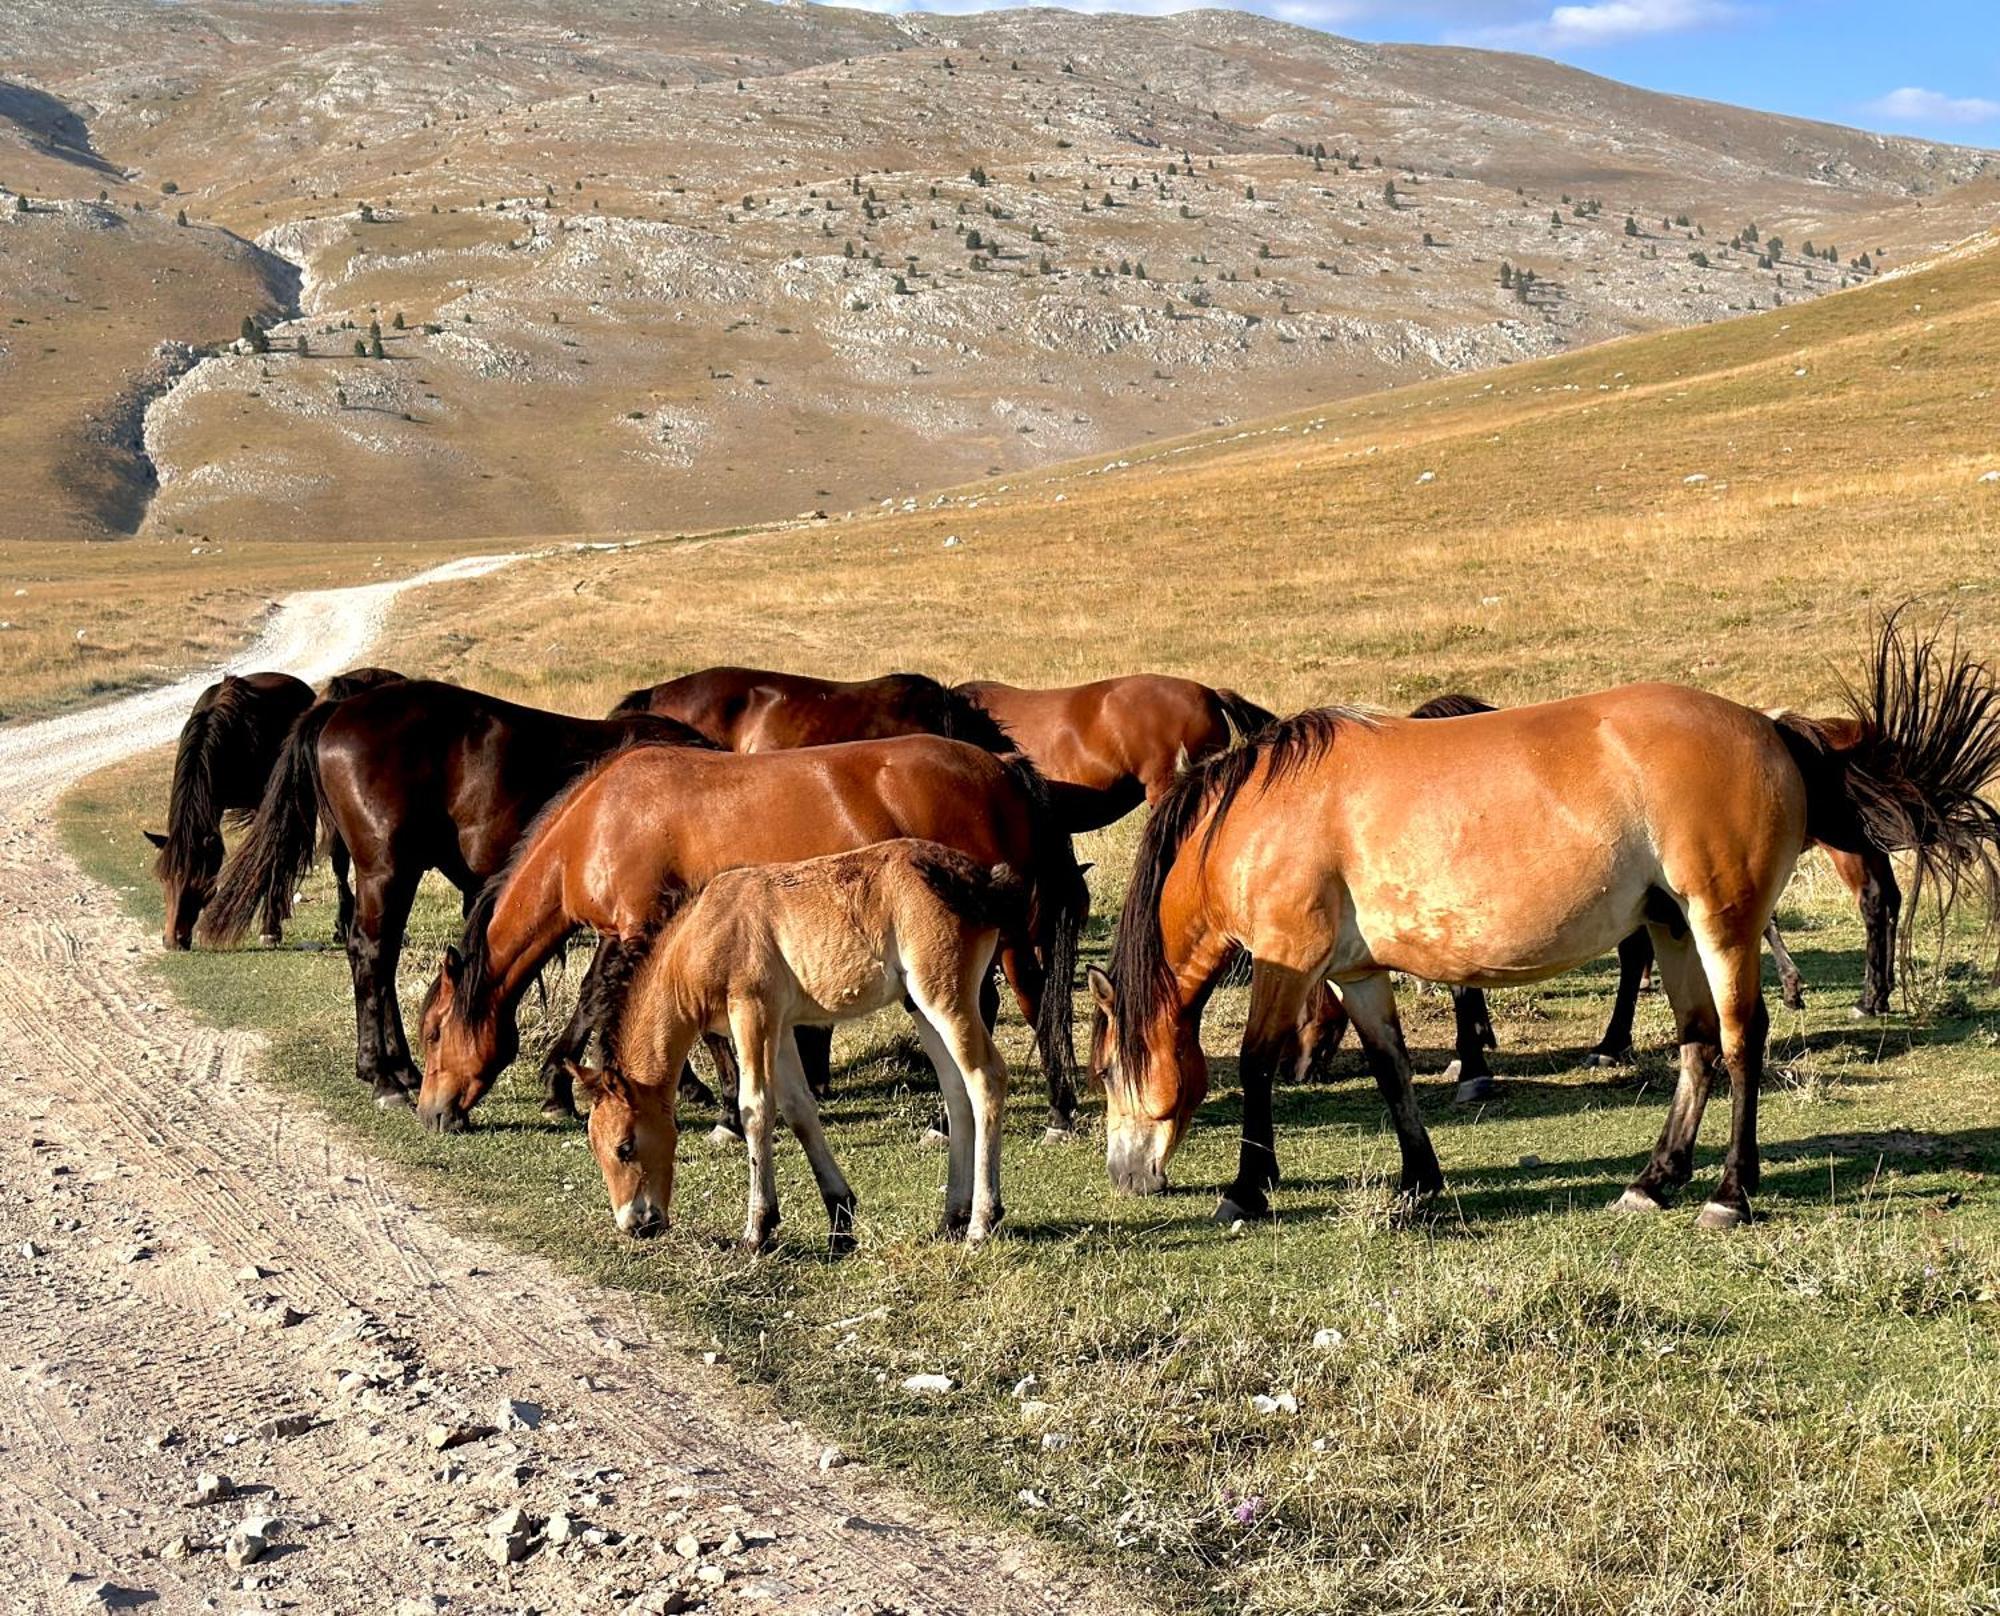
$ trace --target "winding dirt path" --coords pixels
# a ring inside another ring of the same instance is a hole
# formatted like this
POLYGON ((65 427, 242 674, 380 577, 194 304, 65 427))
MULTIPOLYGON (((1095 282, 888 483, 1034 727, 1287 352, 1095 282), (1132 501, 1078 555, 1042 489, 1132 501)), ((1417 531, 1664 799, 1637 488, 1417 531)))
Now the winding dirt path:
MULTIPOLYGON (((819 1470, 820 1443, 752 1411, 725 1375, 660 1344, 635 1300, 577 1283, 540 1261, 448 1231, 410 1187, 255 1078, 256 1038, 202 1027, 169 1002, 144 961, 156 944, 65 856, 51 818, 58 793, 94 768, 171 739, 204 679, 0 734, 0 1610, 298 1611, 402 1616, 431 1611, 1086 1612, 1133 1610, 1135 1601, 1050 1571, 1044 1550, 952 1524, 855 1467, 819 1470), (512 1507, 530 1515, 527 1558, 504 1565, 488 1523, 512 1507), (277 1517, 255 1562, 230 1564, 226 1536, 251 1516, 277 1517), (500 1425, 508 1400, 524 1405, 506 1429, 439 1450, 433 1429, 500 1425), (202 1473, 232 1477, 235 1497, 196 1504, 202 1473)), ((282 666, 316 679, 362 658, 401 589, 492 569, 510 558, 478 558, 394 584, 293 596, 236 666, 282 666)))

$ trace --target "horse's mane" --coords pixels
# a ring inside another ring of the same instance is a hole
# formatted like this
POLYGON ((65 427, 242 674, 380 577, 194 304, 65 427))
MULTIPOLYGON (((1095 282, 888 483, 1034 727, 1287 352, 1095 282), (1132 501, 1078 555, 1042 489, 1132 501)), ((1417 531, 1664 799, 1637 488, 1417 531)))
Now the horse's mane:
POLYGON ((1471 716, 1496 711, 1493 705, 1469 693, 1457 692, 1434 697, 1413 709, 1409 715, 1412 719, 1428 720, 1471 716))
POLYGON ((1016 751, 1016 744, 1003 725, 963 691, 923 674, 900 672, 884 676, 879 683, 895 686, 935 734, 968 743, 999 755, 1016 751))
MULTIPOLYGON (((482 885, 465 916, 459 948, 463 966, 456 987, 457 1011, 469 1022, 489 1021, 496 1012, 491 954, 488 942, 490 925, 502 893, 542 834, 574 797, 614 763, 636 750, 670 746, 713 751, 725 750, 683 723, 641 714, 647 722, 628 726, 616 743, 583 766, 529 821, 501 866, 482 885)), ((427 994, 424 1007, 428 1009, 433 994, 427 994)))
POLYGON ((1227 814, 1261 770, 1266 790, 1324 758, 1347 725, 1375 726, 1375 715, 1351 707, 1311 709, 1272 724, 1251 740, 1189 769, 1155 806, 1144 831, 1113 944, 1110 972, 1117 986, 1116 1033, 1120 1071, 1125 1082, 1136 1082, 1146 1059, 1146 1033, 1155 1016, 1175 999, 1177 984, 1165 950, 1158 909, 1165 883, 1183 847, 1206 818, 1201 850, 1205 858, 1227 814))
POLYGON ((204 873, 198 860, 205 841, 219 829, 222 819, 216 800, 216 756, 242 725, 252 701, 250 687, 232 675, 207 688, 183 726, 177 747, 171 783, 166 840, 155 863, 156 874, 165 881, 186 881, 204 873))

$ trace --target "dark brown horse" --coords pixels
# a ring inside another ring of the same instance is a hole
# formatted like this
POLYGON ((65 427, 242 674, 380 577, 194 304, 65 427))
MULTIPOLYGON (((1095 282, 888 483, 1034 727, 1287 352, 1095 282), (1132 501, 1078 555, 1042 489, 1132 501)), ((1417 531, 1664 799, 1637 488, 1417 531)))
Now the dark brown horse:
POLYGON ((1234 692, 1171 676, 1140 673, 1075 686, 1031 689, 990 681, 970 681, 954 687, 994 719, 1049 780, 1055 804, 1067 828, 1078 834, 1108 826, 1144 802, 1156 802, 1172 785, 1180 769, 1206 759, 1274 721, 1274 715, 1234 692))
POLYGON ((1813 840, 1856 854, 1869 846, 1912 853, 1917 893, 1936 883, 1948 905, 1966 878, 2000 894, 2000 811, 1982 794, 2000 766, 2000 693, 1989 670, 1931 638, 1909 638, 1891 618, 1877 641, 1867 690, 1849 694, 1859 740, 1841 747, 1812 719, 1769 715, 1684 687, 1642 684, 1563 701, 1430 723, 1329 710, 1298 715, 1186 776, 1156 809, 1141 843, 1109 974, 1094 972, 1093 1066, 1107 1081, 1107 1165, 1121 1188, 1156 1191, 1207 1089, 1199 1020, 1216 979, 1239 949, 1253 956, 1251 1004, 1240 1060, 1245 1104, 1238 1172, 1217 1214, 1228 1220, 1265 1215, 1277 1172, 1271 1109, 1272 1072, 1317 985, 1338 981, 1398 1133, 1405 1196, 1435 1193, 1443 1179, 1417 1111, 1388 973, 1483 986, 1542 980, 1602 955, 1643 923, 1649 930, 1681 1042, 1681 1074, 1653 1155, 1617 1204, 1630 1211, 1655 1212, 1691 1178, 1695 1138, 1719 1061, 1732 1091, 1730 1144, 1701 1224, 1726 1229, 1747 1219, 1759 1176, 1756 1113, 1768 1023, 1761 988, 1761 935, 1798 857, 1813 840))
MULTIPOLYGON (((154 872, 162 887, 165 946, 172 951, 191 948, 197 919, 210 900, 225 856, 222 832, 225 821, 240 824, 256 811, 288 731, 315 698, 309 685, 281 671, 226 676, 203 691, 178 737, 165 833, 144 832, 158 852, 154 872)), ((327 687, 331 699, 400 676, 383 669, 364 668, 337 675, 327 687)), ((335 869, 342 900, 337 926, 343 930, 349 909, 345 849, 335 849, 335 869)), ((262 940, 273 945, 281 939, 280 919, 267 911, 261 931, 262 940)))
POLYGON ((900 672, 866 680, 846 681, 726 665, 707 669, 628 693, 613 710, 613 715, 645 712, 678 719, 735 753, 757 753, 929 733, 963 741, 1000 754, 1016 747, 977 704, 927 676, 900 672))
POLYGON ((612 750, 643 740, 709 749, 712 743, 680 723, 644 715, 596 721, 530 708, 447 683, 413 679, 314 704, 292 729, 245 842, 232 854, 203 927, 204 934, 224 943, 240 937, 259 904, 282 920, 289 912, 291 895, 311 863, 321 820, 352 856, 357 906, 346 940, 357 1011, 357 1075, 383 1104, 404 1103, 419 1081, 409 1053, 394 985, 410 907, 423 874, 437 869, 470 900, 504 864, 521 833, 542 807, 582 770, 612 750))
POLYGON ((1001 965, 1034 1032, 1050 1085, 1050 1127, 1069 1130, 1076 1104, 1069 1052, 1072 975, 1089 896, 1067 835, 1055 820, 1041 779, 1028 760, 925 734, 747 756, 640 747, 606 760, 540 816, 501 876, 489 883, 468 917, 463 944, 447 953, 425 1003, 421 1032, 425 1057, 420 1114, 432 1127, 456 1128, 516 1052, 515 1005, 572 930, 586 927, 611 944, 628 971, 674 900, 722 871, 746 865, 791 862, 905 836, 938 842, 990 866, 1006 863, 1027 882, 1024 920, 1001 937, 1001 965))

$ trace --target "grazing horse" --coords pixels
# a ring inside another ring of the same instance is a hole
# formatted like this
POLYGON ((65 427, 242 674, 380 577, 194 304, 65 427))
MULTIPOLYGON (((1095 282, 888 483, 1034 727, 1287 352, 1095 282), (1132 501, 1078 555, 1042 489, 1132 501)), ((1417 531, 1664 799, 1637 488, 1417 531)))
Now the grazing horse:
POLYGON ((1033 689, 977 680, 955 686, 995 720, 1050 781, 1053 799, 1067 829, 1076 834, 1107 827, 1143 802, 1154 803, 1172 786, 1180 769, 1208 758, 1274 721, 1274 715, 1233 691, 1170 676, 1143 674, 1111 678, 1077 686, 1033 689))
POLYGON ((684 725, 646 715, 596 721, 530 708, 447 683, 412 679, 380 686, 340 701, 320 701, 297 720, 274 771, 249 833, 226 867, 202 930, 220 943, 240 937, 258 903, 281 919, 289 913, 291 895, 313 860, 316 830, 323 818, 353 858, 357 907, 346 938, 357 1012, 357 1075, 384 1105, 402 1104, 417 1086, 395 990, 395 975, 410 909, 422 875, 437 869, 469 899, 504 863, 525 826, 577 773, 609 752, 642 740, 706 749, 713 744, 684 725))
POLYGON ((1005 862, 1025 881, 1028 899, 1023 922, 1004 931, 998 951, 1003 969, 1035 1034, 1049 1084, 1051 1129, 1069 1131, 1076 1106, 1069 1054, 1071 983, 1089 895, 1068 836, 1054 820, 1041 778, 1027 760, 928 735, 750 755, 637 748, 604 761, 539 817, 500 876, 488 883, 468 916, 462 946, 448 951, 423 1005, 422 1039, 425 1056, 419 1115, 433 1128, 455 1129, 515 1054, 514 1008, 541 968, 574 929, 586 926, 615 947, 622 977, 659 923, 663 895, 691 890, 732 867, 799 860, 905 836, 940 842, 988 867, 1005 862))
POLYGON ((1653 1212, 1692 1177, 1694 1142, 1719 1057, 1731 1080, 1731 1132, 1720 1182, 1700 1217, 1705 1228, 1744 1222, 1760 1172, 1755 1118, 1768 1024, 1761 988, 1761 935, 1799 855, 1814 840, 1857 854, 1868 846, 1913 852, 1916 887, 1938 882, 1948 904, 1968 876, 2000 892, 2000 813, 1981 793, 2000 761, 2000 694, 1988 669, 1930 638, 1910 639, 1891 618, 1881 629, 1868 690, 1848 694, 1861 739, 1842 750, 1812 719, 1769 715, 1684 687, 1642 684, 1520 709, 1425 723, 1330 709, 1301 714, 1189 774, 1158 806, 1142 840, 1108 975, 1093 971, 1093 1068, 1107 1080, 1107 1165, 1120 1188, 1155 1192, 1207 1089, 1198 1023, 1215 979, 1239 948, 1253 955, 1251 1003, 1240 1059, 1245 1109, 1238 1171, 1217 1212, 1225 1221, 1264 1215, 1278 1175, 1271 1112, 1272 1071, 1312 992, 1324 979, 1339 983, 1398 1133, 1406 1198, 1438 1191, 1443 1177, 1417 1111, 1388 972, 1485 987, 1541 980, 1601 955, 1642 924, 1648 928, 1680 1034, 1681 1072, 1658 1145, 1618 1205, 1653 1212))
POLYGON ((956 850, 923 840, 894 840, 794 863, 740 868, 717 875, 673 912, 637 968, 621 1015, 609 1072, 572 1071, 591 1103, 588 1133, 621 1231, 644 1236, 665 1226, 671 1202, 676 1142, 674 1082, 697 1039, 727 1032, 736 1051, 749 1164, 749 1202, 742 1245, 752 1252, 768 1249, 780 1220, 772 1153, 775 1110, 780 1110, 807 1155, 826 1208, 833 1252, 852 1250, 855 1197, 831 1152, 790 1032, 801 1023, 830 1026, 908 1002, 953 1121, 943 1231, 977 1244, 1001 1222, 1000 1148, 1007 1069, 980 1015, 980 993, 1002 933, 1019 927, 1027 899, 1021 883, 1005 866, 986 868, 956 850))
MULTIPOLYGON (((258 806, 288 731, 314 699, 310 686, 286 673, 263 672, 225 677, 202 692, 181 731, 176 748, 165 833, 143 833, 158 852, 154 872, 163 889, 164 944, 170 951, 191 949, 197 920, 211 899, 225 858, 222 825, 247 821, 258 806)), ((400 677, 386 670, 364 668, 337 675, 327 686, 327 699, 336 699, 372 684, 400 677)), ((337 925, 343 927, 348 910, 345 852, 336 846, 334 857, 342 901, 337 925)), ((264 942, 276 945, 282 935, 279 916, 266 912, 260 935, 264 942)))
POLYGON ((733 752, 757 753, 929 733, 963 741, 1002 754, 1016 746, 974 701, 926 676, 902 672, 854 682, 740 667, 714 667, 628 693, 613 710, 613 716, 645 711, 683 721, 733 752))

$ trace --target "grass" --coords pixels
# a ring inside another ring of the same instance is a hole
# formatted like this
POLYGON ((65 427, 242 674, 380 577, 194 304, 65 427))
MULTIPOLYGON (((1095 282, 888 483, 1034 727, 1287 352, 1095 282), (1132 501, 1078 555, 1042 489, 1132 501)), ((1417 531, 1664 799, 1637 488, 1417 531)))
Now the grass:
MULTIPOLYGON (((1494 997, 1505 1099, 1461 1113, 1435 1074, 1420 1089, 1452 1192, 1434 1222, 1398 1229, 1387 1217, 1395 1144, 1351 1049, 1332 1082, 1281 1091, 1276 1225, 1227 1237, 1207 1217, 1234 1160, 1236 989, 1208 1017, 1216 1086, 1163 1200, 1115 1198, 1095 1144, 1039 1145, 1033 1103, 1016 1107, 1007 1154, 1008 1235, 976 1255, 933 1242, 944 1164, 915 1143, 931 1110, 891 1019, 841 1035, 831 1137, 862 1199, 859 1257, 830 1263, 804 1163, 781 1150, 786 1240, 774 1259, 750 1263, 720 1243, 741 1224, 741 1159, 688 1136, 672 1235, 648 1247, 619 1240, 579 1135, 543 1126, 520 1077, 500 1085, 473 1136, 440 1142, 372 1109, 352 1078, 346 969, 332 952, 176 956, 159 968, 203 1014, 270 1032, 274 1078, 473 1207, 498 1231, 600 1280, 654 1295, 664 1316, 851 1450, 968 1509, 1021 1522, 1146 1582, 1175 1609, 1261 1612, 1991 1610, 2000 1600, 2000 1196, 2000 1008, 1986 943, 1960 933, 1917 984, 1916 1013, 1855 1024, 1861 929, 1839 885, 1809 860, 1781 912, 1812 995, 1801 1017, 1775 1009, 1760 1224, 1726 1240, 1696 1235, 1691 1208, 1639 1223, 1600 1210, 1650 1147, 1671 1073, 1664 1006, 1642 1004, 1637 1065, 1608 1077, 1574 1068, 1609 1005, 1609 966, 1494 997), (899 1391, 912 1372, 946 1372, 959 1389, 933 1400, 899 1391)), ((1652 674, 1826 710, 1874 605, 1914 595, 1989 646, 2000 626, 1990 575, 2000 491, 1976 480, 1993 452, 1985 394, 2000 350, 2000 253, 1790 312, 1369 400, 1345 409, 973 491, 937 512, 690 545, 558 557, 415 601, 383 657, 582 711, 645 679, 724 659, 860 672, 900 663, 1053 682, 1139 665, 1194 671, 1280 706, 1341 697, 1404 703, 1445 687, 1511 700, 1652 674)), ((72 846, 140 914, 154 912, 137 828, 165 794, 157 757, 92 780, 64 809, 72 846)), ((1137 826, 1088 838, 1099 905, 1088 954, 1101 959, 1137 826)), ((1406 989, 1404 1007, 1421 1071, 1438 1073, 1451 1040, 1445 999, 1406 989)), ((412 1005, 456 907, 427 895, 403 985, 412 1005)), ((317 886, 295 936, 323 941, 328 902, 317 886)), ((1002 1043, 1030 1089, 1027 1039, 1010 1019, 1002 1043)))

